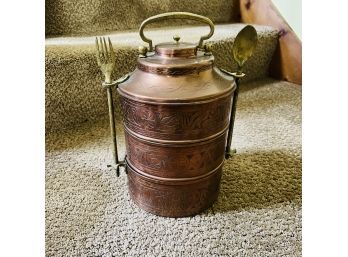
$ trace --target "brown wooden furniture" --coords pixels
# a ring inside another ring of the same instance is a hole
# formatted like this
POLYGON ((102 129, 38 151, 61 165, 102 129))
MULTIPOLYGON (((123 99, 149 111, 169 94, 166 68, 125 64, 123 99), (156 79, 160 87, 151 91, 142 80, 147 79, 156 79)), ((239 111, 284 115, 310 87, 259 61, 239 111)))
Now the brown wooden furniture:
POLYGON ((274 5, 271 0, 240 0, 240 4, 241 22, 264 25, 269 25, 279 29, 280 32, 279 37, 279 43, 272 60, 270 67, 270 75, 275 78, 288 81, 299 84, 302 84, 302 43, 274 5))

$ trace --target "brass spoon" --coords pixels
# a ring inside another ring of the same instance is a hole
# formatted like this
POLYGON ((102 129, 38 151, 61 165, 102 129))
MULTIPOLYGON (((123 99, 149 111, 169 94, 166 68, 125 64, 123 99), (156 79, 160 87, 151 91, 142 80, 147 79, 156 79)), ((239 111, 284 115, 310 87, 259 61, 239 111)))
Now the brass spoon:
POLYGON ((239 89, 240 79, 246 75, 241 71, 245 63, 251 56, 257 44, 257 33, 254 27, 250 25, 247 25, 238 33, 235 39, 233 46, 232 52, 234 60, 237 62, 238 66, 237 72, 233 73, 227 71, 222 71, 231 75, 235 78, 236 88, 233 96, 233 100, 229 127, 226 147, 225 152, 225 158, 227 159, 231 157, 236 151, 235 149, 231 151, 232 136, 233 132, 235 117, 237 100, 238 100, 239 89))
POLYGON ((251 56, 257 44, 257 33, 254 27, 250 25, 247 25, 239 32, 234 42, 232 51, 234 59, 237 62, 238 66, 238 72, 243 72, 241 70, 244 64, 251 56))

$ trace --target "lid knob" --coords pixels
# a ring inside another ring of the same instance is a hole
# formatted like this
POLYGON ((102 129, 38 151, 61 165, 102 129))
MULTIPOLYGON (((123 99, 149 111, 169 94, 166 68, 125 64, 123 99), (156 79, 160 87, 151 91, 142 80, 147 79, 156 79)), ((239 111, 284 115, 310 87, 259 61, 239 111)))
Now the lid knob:
POLYGON ((205 53, 204 54, 208 56, 212 55, 212 43, 208 43, 204 45, 204 49, 205 53))
POLYGON ((176 44, 178 44, 180 39, 180 36, 178 35, 174 35, 173 38, 176 42, 176 44))
POLYGON ((145 58, 148 50, 147 47, 143 46, 139 46, 138 49, 139 57, 144 58, 145 58))

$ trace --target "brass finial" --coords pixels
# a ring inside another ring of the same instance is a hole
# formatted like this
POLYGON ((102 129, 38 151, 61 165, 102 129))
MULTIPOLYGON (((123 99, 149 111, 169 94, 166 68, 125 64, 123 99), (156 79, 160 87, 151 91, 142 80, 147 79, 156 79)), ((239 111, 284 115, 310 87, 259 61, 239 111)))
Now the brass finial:
POLYGON ((204 49, 205 53, 203 54, 208 55, 212 55, 212 43, 208 43, 204 45, 204 49))
POLYGON ((173 38, 176 42, 178 45, 180 38, 180 36, 176 35, 174 35, 173 38))
POLYGON ((139 46, 138 49, 139 57, 144 58, 145 58, 148 50, 147 47, 143 46, 139 46))

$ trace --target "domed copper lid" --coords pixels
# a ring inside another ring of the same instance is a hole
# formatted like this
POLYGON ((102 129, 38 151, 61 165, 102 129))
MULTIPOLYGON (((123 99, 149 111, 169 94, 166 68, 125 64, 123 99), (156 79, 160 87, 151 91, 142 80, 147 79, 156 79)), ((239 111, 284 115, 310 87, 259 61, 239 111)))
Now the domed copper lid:
POLYGON ((173 12, 171 13, 167 13, 156 15, 145 20, 141 25, 139 31, 140 36, 144 42, 148 43, 150 47, 141 46, 139 49, 140 58, 138 60, 138 68, 143 71, 163 75, 185 75, 206 70, 212 67, 213 61, 214 60, 207 46, 203 44, 203 41, 208 39, 214 34, 214 25, 209 18, 195 14, 183 12, 173 12), (209 33, 200 37, 198 44, 179 42, 180 38, 179 36, 174 36, 173 38, 175 42, 167 43, 163 43, 156 45, 154 50, 152 40, 144 35, 144 30, 146 25, 159 21, 167 20, 168 19, 187 19, 199 21, 207 24, 210 28, 209 33))
POLYGON ((186 58, 195 56, 197 51, 197 45, 191 43, 181 42, 179 44, 179 37, 174 37, 174 39, 178 39, 176 43, 169 42, 171 43, 162 43, 155 46, 155 53, 158 55, 165 57, 186 57, 186 58))
POLYGON ((145 58, 139 56, 137 67, 141 70, 146 72, 153 73, 161 75, 170 75, 172 76, 185 75, 204 71, 208 69, 212 68, 214 62, 214 58, 211 54, 204 51, 198 48, 197 45, 185 42, 181 43, 177 42, 178 43, 162 43, 155 46, 155 50, 153 53, 149 53, 145 58))
POLYGON ((203 45, 203 40, 209 39, 213 35, 214 27, 211 21, 205 17, 193 14, 180 13, 168 13, 155 16, 150 18, 142 23, 140 30, 140 35, 144 42, 149 43, 148 47, 143 46, 139 47, 139 57, 137 61, 137 67, 128 80, 118 86, 118 92, 124 97, 135 100, 139 102, 159 104, 186 104, 194 102, 204 102, 213 100, 231 95, 235 88, 235 83, 233 77, 227 76, 214 66, 214 58, 211 52, 211 47, 207 44, 203 45), (209 34, 202 36, 197 44, 183 42, 179 42, 181 37, 175 36, 173 42, 161 43, 153 47, 152 40, 144 36, 143 31, 146 24, 160 20, 169 18, 187 18, 202 21, 206 23, 210 26, 210 30, 209 34))

